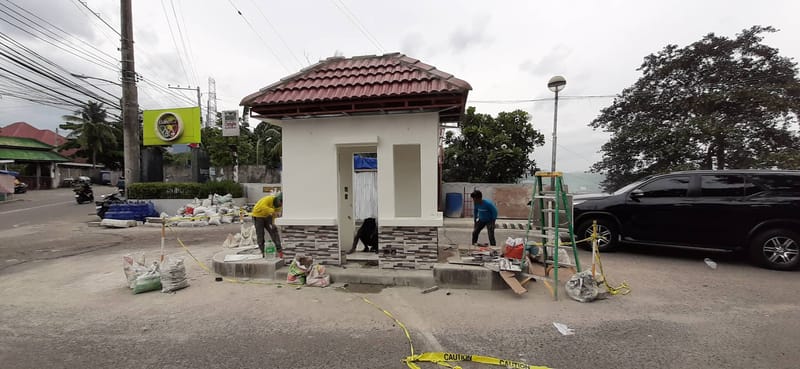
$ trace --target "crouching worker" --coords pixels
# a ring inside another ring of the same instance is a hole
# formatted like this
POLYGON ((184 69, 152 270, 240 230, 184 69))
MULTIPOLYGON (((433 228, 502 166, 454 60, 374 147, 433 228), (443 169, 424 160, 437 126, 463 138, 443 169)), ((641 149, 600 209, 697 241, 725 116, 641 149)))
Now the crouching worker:
POLYGON ((265 249, 265 236, 264 231, 267 230, 273 243, 275 244, 278 258, 283 259, 283 255, 279 232, 275 223, 275 219, 281 211, 282 205, 282 193, 278 192, 277 194, 265 196, 256 203, 251 214, 253 219, 257 237, 257 243, 262 255, 264 255, 265 249))

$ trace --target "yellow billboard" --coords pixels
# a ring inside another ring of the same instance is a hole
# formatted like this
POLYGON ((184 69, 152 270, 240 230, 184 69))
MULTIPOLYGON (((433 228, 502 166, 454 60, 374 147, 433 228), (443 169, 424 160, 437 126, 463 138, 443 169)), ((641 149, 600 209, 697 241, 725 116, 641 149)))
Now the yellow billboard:
POLYGON ((201 111, 199 107, 191 107, 189 108, 178 108, 155 110, 145 110, 143 113, 143 144, 146 146, 159 146, 179 144, 201 143, 201 111))

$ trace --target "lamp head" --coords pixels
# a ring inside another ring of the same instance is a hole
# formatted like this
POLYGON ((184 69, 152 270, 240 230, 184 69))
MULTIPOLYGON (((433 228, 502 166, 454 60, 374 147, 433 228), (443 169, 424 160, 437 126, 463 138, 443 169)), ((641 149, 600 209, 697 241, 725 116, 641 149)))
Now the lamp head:
POLYGON ((550 90, 554 92, 559 92, 563 90, 566 84, 566 79, 562 76, 553 76, 549 81, 547 85, 550 90))

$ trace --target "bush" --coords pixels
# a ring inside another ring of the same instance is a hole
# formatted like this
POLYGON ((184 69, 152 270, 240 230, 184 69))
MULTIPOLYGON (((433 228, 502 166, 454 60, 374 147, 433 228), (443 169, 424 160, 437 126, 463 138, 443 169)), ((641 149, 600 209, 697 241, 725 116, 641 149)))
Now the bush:
POLYGON ((230 193, 234 198, 243 196, 243 189, 240 184, 230 181, 222 181, 220 182, 194 183, 148 182, 146 183, 135 183, 127 186, 126 190, 129 199, 181 199, 206 198, 211 194, 215 194, 224 195, 230 193))

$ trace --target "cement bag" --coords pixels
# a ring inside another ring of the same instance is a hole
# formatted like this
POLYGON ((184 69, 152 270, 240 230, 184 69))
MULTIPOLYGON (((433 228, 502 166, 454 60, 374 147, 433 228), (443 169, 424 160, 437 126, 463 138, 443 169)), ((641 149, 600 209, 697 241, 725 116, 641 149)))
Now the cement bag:
POLYGON ((565 284, 565 288, 568 296, 577 301, 582 302, 591 302, 598 298, 600 291, 597 280, 595 280, 590 271, 587 270, 573 275, 565 284))
POLYGON ((306 282, 306 276, 310 268, 312 261, 310 257, 301 256, 297 255, 292 261, 289 268, 287 275, 287 283, 290 284, 304 285, 306 282))
POLYGON ((222 247, 225 248, 234 248, 232 247, 238 246, 238 240, 235 241, 235 237, 234 235, 229 233, 226 239, 223 243, 222 247))
POLYGON ((505 258, 516 259, 522 259, 523 255, 524 247, 524 242, 522 238, 516 238, 508 237, 505 244, 503 255, 505 258))
POLYGON ((159 266, 158 262, 153 262, 152 266, 148 269, 146 273, 138 276, 134 282, 133 289, 133 293, 136 294, 152 291, 158 290, 162 288, 160 275, 159 266))
POLYGON ((214 215, 210 217, 208 223, 210 225, 221 225, 221 216, 217 215, 214 215))
POLYGON ((220 220, 222 224, 228 224, 232 223, 233 219, 233 217, 228 215, 223 215, 220 220))
POLYGON ((247 226, 243 224, 241 226, 239 247, 251 245, 256 244, 257 236, 255 230, 255 225, 251 225, 247 226))
POLYGON ((311 267, 306 280, 306 285, 309 286, 322 287, 326 287, 330 285, 330 276, 326 272, 325 266, 319 264, 315 264, 311 267))
POLYGON ((135 254, 127 254, 123 256, 123 270, 125 274, 129 288, 133 288, 137 277, 149 271, 145 265, 145 258, 144 253, 137 253, 135 254))
POLYGON ((186 278, 186 272, 183 258, 169 257, 164 265, 163 265, 160 278, 162 290, 164 293, 176 291, 185 288, 189 286, 188 280, 186 278))

